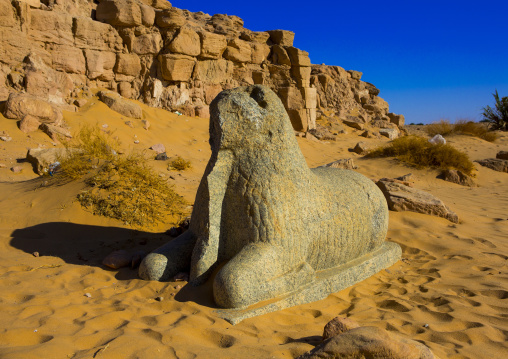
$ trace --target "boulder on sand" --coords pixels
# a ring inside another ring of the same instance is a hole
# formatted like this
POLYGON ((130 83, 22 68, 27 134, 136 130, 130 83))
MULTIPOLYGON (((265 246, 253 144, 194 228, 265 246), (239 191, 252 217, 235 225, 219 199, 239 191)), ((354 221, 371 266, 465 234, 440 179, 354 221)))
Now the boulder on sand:
POLYGON ((99 96, 100 100, 107 105, 110 109, 123 115, 128 117, 135 118, 142 118, 142 111, 140 106, 134 103, 127 100, 117 93, 112 91, 100 91, 99 96))

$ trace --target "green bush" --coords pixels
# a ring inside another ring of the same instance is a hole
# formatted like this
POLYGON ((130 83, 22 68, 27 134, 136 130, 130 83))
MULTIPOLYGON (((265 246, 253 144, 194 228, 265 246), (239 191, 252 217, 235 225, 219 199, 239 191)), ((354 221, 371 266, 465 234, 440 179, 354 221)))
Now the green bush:
POLYGON ((432 145, 426 138, 414 136, 408 136, 406 137, 401 137, 391 142, 388 146, 375 149, 368 153, 366 157, 395 157, 399 160, 412 166, 419 168, 424 168, 428 167, 442 169, 454 169, 459 170, 468 175, 474 176, 473 172, 475 169, 474 165, 469 158, 466 153, 460 151, 448 144, 442 145, 432 145))
POLYGON ((497 89, 493 95, 496 103, 494 109, 489 106, 483 107, 483 122, 487 122, 492 130, 499 130, 508 131, 508 97, 503 97, 501 100, 497 91, 497 89))

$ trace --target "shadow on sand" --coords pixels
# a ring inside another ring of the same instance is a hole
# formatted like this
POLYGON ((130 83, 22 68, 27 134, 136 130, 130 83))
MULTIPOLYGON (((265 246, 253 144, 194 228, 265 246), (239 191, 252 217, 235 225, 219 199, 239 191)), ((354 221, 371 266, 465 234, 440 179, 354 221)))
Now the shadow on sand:
MULTIPOLYGON (((69 264, 92 266, 116 272, 115 278, 119 280, 127 280, 138 279, 137 268, 133 269, 129 267, 113 270, 102 265, 102 260, 110 253, 115 250, 126 250, 130 253, 141 251, 148 253, 171 240, 171 237, 163 233, 153 233, 118 227, 107 227, 60 222, 51 222, 14 230, 11 234, 10 245, 27 253, 32 254, 37 251, 40 256, 52 256, 60 258, 69 264)), ((212 297, 212 291, 211 281, 196 288, 184 282, 178 282, 185 286, 175 295, 175 300, 182 302, 192 301, 198 304, 210 307, 215 307, 212 297)))

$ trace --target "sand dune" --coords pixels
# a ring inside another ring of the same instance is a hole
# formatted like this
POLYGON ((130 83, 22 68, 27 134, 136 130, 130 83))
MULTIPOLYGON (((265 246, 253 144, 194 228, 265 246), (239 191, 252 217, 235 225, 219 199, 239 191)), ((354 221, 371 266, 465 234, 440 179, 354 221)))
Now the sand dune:
MULTIPOLYGON (((458 214, 462 222, 454 224, 444 219, 410 212, 391 212, 388 239, 400 244, 403 249, 403 260, 369 279, 320 301, 249 319, 233 326, 215 316, 209 287, 191 288, 184 282, 148 282, 140 280, 133 269, 109 270, 101 265, 102 259, 114 249, 151 251, 171 238, 163 233, 176 218, 166 218, 167 223, 143 230, 134 230, 115 220, 94 216, 81 208, 74 198, 84 185, 78 182, 59 185, 40 186, 45 179, 34 174, 29 163, 19 163, 24 172, 15 175, 8 169, 26 155, 26 147, 53 146, 48 137, 40 132, 26 136, 16 128, 16 122, 0 117, 1 130, 9 131, 14 140, 0 144, 0 162, 8 166, 0 170, 0 358, 293 358, 311 349, 319 342, 324 325, 336 315, 350 316, 361 324, 378 326, 424 343, 440 358, 508 358, 508 175, 478 166, 477 188, 462 187, 436 178, 437 171, 408 168, 390 159, 365 159, 347 150, 361 140, 377 145, 388 141, 359 137, 359 132, 340 135, 337 142, 316 142, 297 138, 310 167, 314 167, 343 158, 353 157, 362 173, 370 178, 395 177, 411 172, 416 176, 415 187, 436 195, 458 214)), ((127 120, 96 100, 79 113, 65 113, 66 120, 74 130, 83 122, 108 126, 121 141, 124 149, 145 149, 158 142, 164 143, 169 156, 179 155, 192 161, 192 169, 179 173, 166 171, 167 163, 153 161, 154 167, 166 176, 171 175, 176 191, 192 202, 209 155, 208 120, 181 116, 143 106, 144 115, 151 123, 150 130, 144 130, 140 120, 131 120, 135 128, 123 124, 127 120)), ((492 158, 500 150, 508 150, 508 134, 493 143, 465 136, 450 137, 449 142, 468 153, 472 159, 492 158)))

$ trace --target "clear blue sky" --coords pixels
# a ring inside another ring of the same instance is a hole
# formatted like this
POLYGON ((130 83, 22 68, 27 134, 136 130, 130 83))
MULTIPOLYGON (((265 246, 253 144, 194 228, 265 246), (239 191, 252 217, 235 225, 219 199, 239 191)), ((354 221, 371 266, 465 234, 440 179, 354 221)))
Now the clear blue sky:
POLYGON ((400 113, 406 115, 406 123, 428 123, 442 119, 454 121, 459 118, 480 120, 482 107, 495 104, 492 95, 496 88, 501 96, 508 96, 508 1, 417 1, 413 0, 397 1, 321 1, 249 1, 175 0, 170 2, 176 7, 193 11, 202 11, 211 15, 218 13, 240 16, 244 21, 246 28, 256 31, 275 29, 284 29, 296 32, 294 46, 309 52, 312 64, 334 65, 363 72, 362 80, 370 82, 381 90, 380 96, 389 102, 391 112, 400 113))

